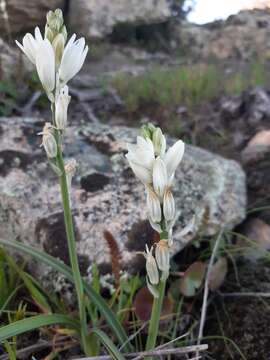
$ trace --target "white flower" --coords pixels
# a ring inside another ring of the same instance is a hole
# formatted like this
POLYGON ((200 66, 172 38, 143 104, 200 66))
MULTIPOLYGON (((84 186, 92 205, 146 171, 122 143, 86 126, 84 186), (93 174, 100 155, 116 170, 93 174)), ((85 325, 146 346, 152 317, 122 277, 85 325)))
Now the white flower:
POLYGON ((129 161, 129 164, 134 173, 142 183, 146 184, 150 184, 152 181, 152 175, 151 171, 147 169, 142 166, 136 164, 131 161, 129 161))
POLYGON ((157 244, 155 250, 155 256, 158 267, 158 268, 162 271, 168 272, 170 267, 170 257, 168 244, 166 240, 160 240, 157 244))
POLYGON ((184 154, 185 146, 184 142, 182 140, 178 140, 172 147, 170 147, 164 156, 164 161, 166 165, 167 169, 168 177, 171 183, 175 171, 182 159, 184 154))
POLYGON ((160 156, 162 157, 165 153, 166 149, 166 139, 162 132, 160 128, 156 128, 153 134, 153 143, 155 151, 155 155, 160 156))
POLYGON ((144 255, 146 259, 146 269, 149 280, 152 285, 157 285, 159 282, 159 274, 157 266, 156 261, 153 255, 153 248, 152 246, 150 250, 146 244, 146 252, 144 252, 144 255))
POLYGON ((166 166, 163 160, 159 157, 154 161, 153 170, 153 186, 156 193, 159 197, 161 202, 162 200, 163 202, 163 198, 166 187, 167 187, 168 179, 166 166))
POLYGON ((65 84, 73 77, 79 72, 85 60, 88 50, 88 46, 85 46, 85 39, 81 38, 75 41, 76 36, 74 33, 66 45, 63 53, 59 70, 60 83, 61 82, 65 84))
POLYGON ((68 93, 68 87, 66 84, 60 91, 60 93, 56 100, 55 107, 55 119, 56 125, 58 129, 63 130, 66 128, 67 122, 67 112, 69 103, 71 98, 68 93))
POLYGON ((131 144, 127 144, 128 153, 126 155, 127 160, 135 175, 145 184, 152 184, 152 170, 154 159, 155 161, 153 142, 149 139, 145 139, 141 136, 137 136, 137 145, 131 144))
POLYGON ((38 135, 42 135, 42 145, 44 148, 49 159, 50 158, 55 158, 57 155, 57 144, 55 138, 53 134, 53 128, 51 123, 47 122, 45 124, 42 132, 38 133, 38 135))
POLYGON ((55 57, 54 50, 51 44, 48 39, 45 39, 40 42, 37 48, 36 53, 36 64, 38 75, 43 87, 48 95, 50 93, 55 89, 55 57))
POLYGON ((148 138, 146 139, 138 135, 137 139, 137 143, 136 145, 132 144, 127 144, 128 153, 126 156, 128 160, 133 162, 150 170, 152 170, 154 159, 155 161, 154 149, 152 141, 148 138))
POLYGON ((16 40, 15 42, 33 64, 36 65, 36 54, 38 46, 43 39, 39 28, 37 26, 35 29, 35 36, 34 38, 32 34, 28 33, 23 37, 22 44, 20 43, 16 40))
POLYGON ((146 188, 147 195, 146 199, 147 203, 147 208, 150 219, 155 223, 159 223, 161 220, 161 209, 160 202, 158 197, 152 189, 148 187, 149 188, 146 188))
POLYGON ((173 220, 175 217, 175 205, 174 198, 170 189, 168 187, 165 191, 164 195, 163 204, 163 213, 166 220, 169 221, 173 220))

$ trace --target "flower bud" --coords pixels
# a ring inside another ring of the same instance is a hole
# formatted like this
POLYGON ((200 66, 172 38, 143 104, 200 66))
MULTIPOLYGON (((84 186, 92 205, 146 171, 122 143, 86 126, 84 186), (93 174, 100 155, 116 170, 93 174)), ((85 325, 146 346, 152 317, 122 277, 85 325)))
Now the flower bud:
POLYGON ((160 157, 159 157, 155 159, 153 167, 153 186, 156 193, 159 197, 161 202, 163 201, 163 198, 165 190, 167 186, 167 181, 168 181, 166 165, 160 157))
POLYGON ((44 126, 43 131, 38 134, 38 135, 42 135, 42 145, 44 148, 49 159, 50 158, 55 158, 57 155, 57 145, 53 132, 53 128, 51 124, 47 122, 46 122, 44 126))
POLYGON ((57 98, 55 105, 55 119, 56 125, 59 130, 63 130, 66 128, 67 122, 67 112, 69 103, 71 98, 68 93, 68 87, 66 84, 60 91, 60 93, 57 98))
POLYGON ((159 298, 159 292, 157 286, 153 285, 149 282, 148 278, 146 276, 146 281, 147 287, 149 291, 152 295, 155 298, 159 298))
POLYGON ((55 35, 55 34, 46 23, 45 30, 45 38, 46 38, 52 43, 54 39, 55 35))
POLYGON ((150 251, 147 245, 146 244, 146 251, 144 254, 144 255, 146 259, 146 269, 149 280, 152 285, 157 285, 159 282, 159 274, 157 266, 156 261, 152 253, 153 253, 153 247, 151 247, 150 251))
POLYGON ((159 223, 161 220, 161 209, 160 202, 158 197, 153 190, 149 187, 145 190, 147 191, 147 201, 146 199, 147 205, 147 209, 149 216, 154 223, 159 223))
POLYGON ((61 34, 63 35, 65 43, 66 43, 68 34, 67 35, 67 30, 65 25, 63 25, 61 29, 61 34))
POLYGON ((168 187, 165 191, 163 201, 163 213, 166 220, 166 221, 170 221, 174 219, 175 217, 175 203, 174 198, 170 189, 168 187))
POLYGON ((153 134, 156 128, 153 124, 149 123, 144 125, 141 128, 141 136, 145 138, 145 139, 150 138, 148 139, 152 140, 153 134))
POLYGON ((166 139, 164 135, 163 135, 161 130, 158 126, 158 128, 156 128, 153 134, 153 139, 152 139, 156 156, 161 156, 161 157, 165 154, 166 148, 166 139))
POLYGON ((158 267, 161 271, 168 272, 170 267, 170 257, 168 244, 166 240, 160 240, 157 244, 155 250, 155 256, 158 267))
MULTIPOLYGON (((77 166, 77 161, 75 159, 71 159, 66 163, 64 169, 65 167, 66 178, 69 191, 69 195, 70 195, 70 191, 71 187, 72 179, 75 174, 77 166)), ((70 204, 71 202, 71 198, 69 198, 70 204)))
POLYGON ((59 33, 54 39, 52 42, 52 45, 54 49, 55 55, 55 61, 58 68, 61 62, 62 56, 64 50, 65 42, 64 35, 63 37, 62 33, 59 33))
POLYGON ((63 25, 64 22, 62 10, 61 9, 57 9, 53 12, 54 11, 49 11, 47 14, 47 24, 46 24, 51 30, 57 34, 60 30, 63 25))

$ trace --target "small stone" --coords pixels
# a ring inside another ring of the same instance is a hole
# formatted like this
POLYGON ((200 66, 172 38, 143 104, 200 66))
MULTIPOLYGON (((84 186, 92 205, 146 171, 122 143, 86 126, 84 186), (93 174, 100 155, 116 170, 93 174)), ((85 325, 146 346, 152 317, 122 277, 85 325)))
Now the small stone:
POLYGON ((265 257, 265 251, 270 250, 270 226, 265 222, 259 218, 254 218, 247 221, 243 226, 243 234, 250 240, 248 241, 239 236, 237 243, 240 247, 247 247, 247 249, 243 251, 245 257, 252 261, 265 257), (254 244, 252 247, 252 243, 254 244))
POLYGON ((252 137, 242 152, 242 159, 245 164, 252 162, 257 161, 261 159, 267 154, 269 154, 270 150, 270 130, 261 130, 252 137))

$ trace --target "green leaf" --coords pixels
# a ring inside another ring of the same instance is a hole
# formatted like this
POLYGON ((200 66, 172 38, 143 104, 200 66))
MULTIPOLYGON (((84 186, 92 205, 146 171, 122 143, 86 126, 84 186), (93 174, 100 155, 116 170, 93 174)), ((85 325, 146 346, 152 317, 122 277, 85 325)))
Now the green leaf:
POLYGON ((23 281, 25 286, 37 304, 42 310, 47 312, 50 313, 52 312, 51 308, 48 302, 45 297, 39 289, 39 287, 36 281, 32 277, 32 276, 28 274, 19 267, 10 256, 6 254, 6 259, 10 267, 12 267, 18 274, 23 281))
MULTIPOLYGON (((92 301, 97 307, 121 343, 128 343, 125 347, 128 351, 132 351, 132 347, 128 340, 127 334, 113 312, 108 306, 105 300, 98 294, 94 291, 90 285, 83 281, 84 288, 86 293, 92 301)), ((28 245, 25 245, 19 242, 15 241, 11 242, 6 240, 0 239, 0 243, 13 248, 14 249, 21 251, 50 266, 55 270, 63 274, 72 282, 74 281, 71 269, 67 265, 55 258, 44 252, 42 252, 28 245)))
POLYGON ((40 315, 34 316, 20 320, 0 328, 0 343, 7 339, 11 337, 16 336, 25 332, 31 331, 35 329, 41 328, 41 327, 50 325, 59 324, 67 325, 79 331, 79 326, 78 322, 70 317, 64 315, 58 314, 54 314, 46 315, 42 314, 40 315))
POLYGON ((108 351, 114 360, 125 360, 124 356, 120 353, 109 337, 101 330, 97 329, 93 329, 93 331, 92 332, 97 335, 97 336, 101 341, 108 351))

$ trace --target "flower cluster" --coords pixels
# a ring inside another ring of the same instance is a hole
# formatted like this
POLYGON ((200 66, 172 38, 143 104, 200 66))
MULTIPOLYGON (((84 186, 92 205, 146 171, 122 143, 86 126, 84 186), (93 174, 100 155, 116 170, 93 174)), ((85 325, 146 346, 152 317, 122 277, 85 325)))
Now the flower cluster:
POLYGON ((28 32, 23 38, 21 45, 17 40, 16 43, 28 58, 35 66, 40 80, 45 91, 48 97, 51 102, 54 115, 52 123, 46 123, 41 134, 43 137, 42 144, 53 166, 53 159, 57 158, 59 142, 55 131, 62 133, 65 129, 67 125, 67 114, 70 98, 67 82, 79 72, 85 60, 88 50, 88 46, 85 46, 85 38, 76 39, 75 33, 67 43, 67 31, 64 23, 62 11, 58 9, 54 11, 49 11, 47 15, 47 22, 45 28, 44 39, 39 28, 35 28, 34 36, 28 32))
POLYGON ((170 263, 169 249, 172 244, 172 230, 175 220, 175 204, 173 195, 171 190, 176 169, 183 158, 185 147, 183 141, 179 140, 171 147, 166 152, 166 139, 160 128, 149 124, 142 127, 142 135, 137 137, 137 144, 127 144, 128 153, 125 155, 134 173, 145 186, 148 218, 151 225, 160 235, 160 240, 155 246, 155 252, 153 256, 153 247, 149 250, 147 246, 144 254, 146 258, 146 268, 148 276, 148 282, 149 288, 153 291, 153 287, 159 283, 161 271, 163 280, 167 278, 169 271, 170 263))

